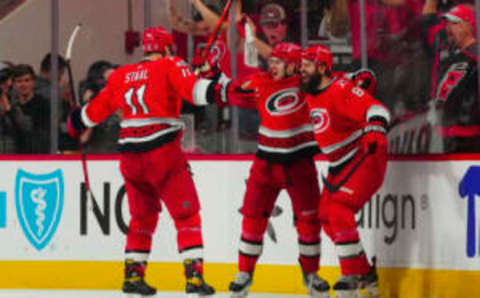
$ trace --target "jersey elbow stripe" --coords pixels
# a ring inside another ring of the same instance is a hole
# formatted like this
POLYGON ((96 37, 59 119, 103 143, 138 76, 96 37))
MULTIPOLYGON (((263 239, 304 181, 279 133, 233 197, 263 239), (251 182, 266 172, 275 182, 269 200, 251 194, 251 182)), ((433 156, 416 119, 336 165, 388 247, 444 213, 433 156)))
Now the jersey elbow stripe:
POLYGON ((373 121, 376 119, 385 119, 381 122, 385 122, 387 125, 389 124, 391 119, 389 111, 384 107, 379 105, 372 105, 367 111, 366 117, 366 121, 369 122, 373 121))
POLYGON ((89 118, 86 112, 86 110, 88 106, 88 104, 82 108, 81 113, 81 119, 83 123, 86 127, 93 127, 97 125, 99 123, 96 123, 89 118))
POLYGON ((386 128, 380 125, 368 125, 370 126, 366 126, 363 130, 365 134, 366 133, 373 131, 379 132, 384 134, 388 133, 387 132, 386 128))
POLYGON ((212 81, 210 80, 203 79, 199 79, 195 84, 193 90, 193 103, 196 105, 207 105, 208 103, 207 96, 207 92, 212 81))

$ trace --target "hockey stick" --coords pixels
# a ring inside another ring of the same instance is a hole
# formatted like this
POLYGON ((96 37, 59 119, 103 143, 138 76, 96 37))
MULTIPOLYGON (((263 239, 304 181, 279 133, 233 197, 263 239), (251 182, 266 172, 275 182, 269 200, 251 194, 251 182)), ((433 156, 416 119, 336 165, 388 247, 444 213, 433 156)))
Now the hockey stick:
MULTIPOLYGON (((267 234, 274 243, 277 243, 277 237, 276 232, 273 225, 272 220, 269 220, 267 226, 267 234)), ((275 217, 279 216, 283 213, 283 209, 280 206, 276 205, 275 205, 272 211, 271 217, 275 217)))
MULTIPOLYGON (((272 222, 271 219, 269 219, 267 224, 267 228, 266 230, 267 234, 271 240, 275 243, 277 243, 277 239, 276 232, 275 230, 272 222)), ((271 213, 271 217, 276 217, 282 214, 283 213, 283 209, 280 206, 276 205, 275 205, 271 213)), ((238 211, 240 214, 244 214, 242 212, 242 208, 239 208, 238 211)))
POLYGON ((210 51, 213 44, 218 38, 220 31, 221 27, 225 21, 231 6, 232 2, 232 0, 228 0, 227 4, 225 6, 221 16, 216 25, 216 26, 209 39, 207 45, 202 53, 202 57, 206 57, 210 51))
POLYGON ((356 171, 360 165, 364 162, 369 155, 373 153, 372 150, 368 150, 370 151, 365 152, 361 157, 352 167, 345 175, 342 180, 341 180, 335 185, 327 181, 326 177, 322 175, 322 180, 325 186, 330 193, 334 193, 338 191, 350 178, 356 171))
MULTIPOLYGON (((70 89, 71 95, 73 99, 72 105, 80 107, 81 105, 79 99, 76 94, 74 84, 73 75, 71 67, 71 61, 73 45, 77 35, 81 28, 83 24, 77 24, 72 33, 68 41, 66 53, 65 57, 68 76, 70 84, 70 89)), ((80 138, 78 138, 78 145, 81 156, 82 171, 84 178, 84 188, 87 195, 90 194, 91 198, 95 201, 95 197, 91 191, 90 187, 88 171, 86 159, 86 155, 83 149, 83 145, 82 144, 80 138)))

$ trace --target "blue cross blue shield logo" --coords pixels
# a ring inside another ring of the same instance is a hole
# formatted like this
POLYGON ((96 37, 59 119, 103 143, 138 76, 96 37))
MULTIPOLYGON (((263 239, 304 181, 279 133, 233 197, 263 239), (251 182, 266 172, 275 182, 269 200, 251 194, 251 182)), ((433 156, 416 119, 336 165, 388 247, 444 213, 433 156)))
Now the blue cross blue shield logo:
POLYGON ((57 228, 62 214, 64 195, 64 187, 63 172, 59 169, 53 172, 46 174, 35 174, 19 169, 16 176, 15 193, 17 214, 19 221, 24 233, 29 241, 36 249, 40 251, 49 243, 57 228))

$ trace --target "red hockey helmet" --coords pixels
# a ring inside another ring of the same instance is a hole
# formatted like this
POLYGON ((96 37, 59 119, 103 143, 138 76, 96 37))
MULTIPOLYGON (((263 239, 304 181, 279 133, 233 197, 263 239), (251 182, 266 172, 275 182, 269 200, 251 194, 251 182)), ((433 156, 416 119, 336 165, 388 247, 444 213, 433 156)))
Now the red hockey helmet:
POLYGON ((288 43, 284 42, 286 43, 280 43, 274 46, 271 53, 271 57, 275 57, 285 61, 285 62, 290 63, 299 63, 301 58, 302 50, 300 46, 296 44, 292 43, 288 43))
POLYGON ((167 46, 173 47, 173 39, 170 33, 162 27, 152 27, 144 30, 143 36, 142 43, 143 50, 145 54, 153 52, 164 52, 167 46))
POLYGON ((324 64, 330 72, 333 64, 333 56, 331 52, 328 47, 321 45, 314 45, 309 47, 302 52, 302 59, 310 60, 315 62, 317 66, 321 64, 324 64))

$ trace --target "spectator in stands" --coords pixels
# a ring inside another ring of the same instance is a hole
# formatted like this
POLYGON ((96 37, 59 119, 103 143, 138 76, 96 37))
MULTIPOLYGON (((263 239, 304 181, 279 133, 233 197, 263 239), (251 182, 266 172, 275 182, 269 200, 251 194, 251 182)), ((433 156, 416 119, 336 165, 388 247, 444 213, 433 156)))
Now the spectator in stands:
MULTIPOLYGON (((176 48, 176 55, 188 61, 188 34, 193 35, 193 49, 197 52, 201 51, 207 42, 208 36, 213 29, 211 26, 196 9, 191 19, 185 16, 178 10, 177 5, 179 5, 178 1, 172 1, 170 4, 170 20, 174 29, 172 31, 172 35, 176 48)), ((211 132, 215 130, 216 122, 216 115, 217 107, 213 105, 206 107, 195 106, 185 101, 183 101, 181 114, 193 114, 194 122, 194 129, 203 133, 211 132), (206 117, 207 113, 212 114, 213 117, 206 117)), ((216 5, 206 4, 206 7, 214 13, 215 18, 219 14, 219 10, 216 5)))
POLYGON ((438 65, 441 65, 443 60, 447 60, 452 51, 447 41, 446 26, 446 21, 442 18, 442 14, 447 11, 453 6, 462 2, 472 2, 472 0, 449 0, 445 1, 433 0, 426 0, 423 6, 422 15, 416 20, 409 22, 410 27, 396 38, 398 46, 401 50, 395 70, 392 77, 393 86, 390 88, 395 96, 394 112, 397 119, 406 119, 411 118, 412 114, 424 111, 428 102, 434 97, 436 92, 439 73, 438 65))
POLYGON ((448 43, 453 50, 447 59, 442 61, 439 67, 439 78, 433 100, 436 107, 440 109, 442 117, 441 122, 441 132, 445 142, 445 152, 467 152, 480 151, 480 109, 478 85, 477 50, 478 43, 475 38, 476 34, 475 13, 472 5, 461 4, 455 6, 442 16, 446 21, 446 30, 448 43))
POLYGON ((11 67, 4 63, 0 61, 0 153, 5 154, 11 154, 16 153, 15 143, 17 130, 15 124, 12 113, 11 104, 11 94, 10 90, 12 82, 11 77, 11 67))
MULTIPOLYGON (((378 79, 377 97, 387 105, 392 111, 395 104, 396 94, 393 94, 395 73, 397 66, 408 52, 408 43, 401 42, 406 33, 416 19, 421 15, 422 7, 422 0, 370 0, 365 2, 365 10, 366 34, 368 65, 377 75, 378 79)), ((352 42, 352 69, 357 69, 361 63, 361 33, 359 0, 335 0, 338 1, 344 1, 348 6, 350 27, 352 42)), ((338 10, 339 14, 343 10, 338 10)))
POLYGON ((33 68, 29 65, 21 64, 16 66, 12 69, 13 89, 15 97, 11 105, 14 122, 18 129, 17 140, 16 144, 19 153, 48 153, 50 149, 50 106, 48 100, 44 98, 40 95, 34 92, 35 78, 35 74, 33 68))
MULTIPOLYGON (((50 73, 51 75, 51 53, 47 53, 44 57, 41 62, 40 67, 40 71, 36 79, 35 86, 35 93, 41 95, 44 99, 49 99, 51 94, 50 73)), ((67 86, 66 73, 66 61, 60 54, 58 57, 58 73, 59 79, 58 84, 60 88, 67 86)))
POLYGON ((82 103, 86 103, 97 94, 104 87, 109 76, 112 73, 116 66, 111 63, 110 61, 100 60, 95 62, 90 65, 87 72, 87 76, 84 80, 80 82, 79 87, 79 95, 82 103))
MULTIPOLYGON (((231 66, 231 59, 230 52, 231 42, 227 35, 228 27, 232 22, 229 21, 224 24, 220 31, 220 35, 212 47, 211 52, 220 68, 227 76, 232 77, 231 66)), ((250 150, 253 152, 257 148, 255 146, 256 134, 258 130, 259 117, 255 110, 239 109, 240 133, 243 139, 252 142, 245 142, 240 145, 244 147, 248 146, 252 147, 242 151, 244 152, 250 150)), ((192 4, 201 16, 203 27, 209 28, 209 32, 213 31, 220 17, 217 13, 211 9, 201 0, 191 0, 192 4)), ((250 66, 245 63, 245 59, 243 51, 244 47, 244 38, 240 38, 235 45, 237 52, 237 78, 242 79, 253 73, 258 72, 258 68, 250 66)), ((241 1, 234 1, 238 13, 236 17, 237 25, 241 20, 247 21, 244 17, 242 20, 242 10, 241 1)), ((219 113, 221 118, 218 122, 219 128, 227 126, 228 122, 223 118, 225 113, 219 113)), ((266 57, 270 55, 271 48, 268 44, 256 38, 259 44, 266 45, 266 57)), ((244 26, 238 26, 239 32, 244 26)), ((178 30, 183 30, 180 25, 178 30)), ((193 30, 189 33, 196 34, 193 30)), ((258 52, 263 56, 262 51, 258 52)), ((242 36, 242 32, 238 33, 242 36)))
POLYGON ((268 44, 272 46, 284 41, 287 39, 287 17, 286 13, 284 9, 281 5, 275 3, 271 3, 262 7, 260 13, 260 17, 259 21, 262 32, 268 44))
MULTIPOLYGON (((75 151, 77 147, 77 142, 69 136, 66 130, 66 120, 72 105, 72 96, 70 90, 70 83, 67 78, 66 71, 67 64, 64 58, 60 54, 58 57, 58 95, 60 99, 58 102, 59 128, 58 134, 59 138, 58 149, 62 152, 66 152, 75 151)), ((35 93, 50 101, 51 95, 51 84, 50 80, 51 70, 51 53, 47 53, 42 60, 40 66, 40 71, 35 82, 35 93)))
POLYGON ((329 0, 331 1, 314 2, 318 7, 314 8, 317 16, 310 16, 311 6, 309 2, 309 24, 312 17, 317 20, 313 24, 318 24, 318 28, 315 27, 309 28, 309 39, 318 39, 334 41, 341 41, 346 42, 346 38, 350 36, 348 11, 348 7, 346 1, 339 1, 329 0))
POLYGON ((452 48, 449 44, 447 39, 446 20, 441 16, 455 5, 463 3, 473 9, 474 7, 471 0, 465 0, 445 1, 447 2, 436 0, 426 0, 420 20, 421 33, 424 44, 424 48, 427 53, 431 67, 431 74, 423 79, 428 80, 429 86, 429 95, 428 99, 435 97, 435 93, 437 89, 437 84, 439 80, 439 66, 443 64, 453 53, 452 48))
MULTIPOLYGON (((89 128, 81 137, 81 141, 85 143, 85 151, 88 153, 117 153, 117 139, 120 119, 120 115, 114 114, 96 128, 89 128)), ((93 98, 104 88, 109 76, 117 66, 108 61, 100 60, 91 64, 87 72, 87 78, 80 83, 80 97, 83 104, 87 103, 93 98)))
MULTIPOLYGON (((244 23, 247 22, 254 34, 255 39, 253 43, 264 62, 259 66, 264 69, 267 69, 266 61, 270 55, 273 47, 277 44, 283 42, 291 42, 300 43, 301 34, 296 30, 297 26, 289 26, 289 22, 291 19, 282 5, 278 3, 268 3, 261 6, 258 16, 242 14, 242 18, 240 22, 239 31, 242 41, 245 39, 245 32, 244 23)), ((243 9, 240 5, 239 10, 243 9)))

